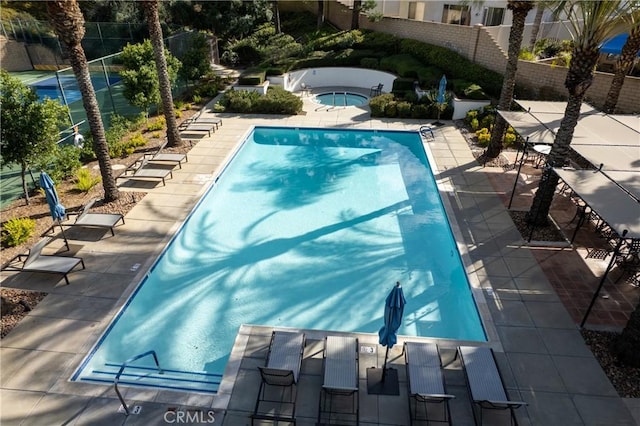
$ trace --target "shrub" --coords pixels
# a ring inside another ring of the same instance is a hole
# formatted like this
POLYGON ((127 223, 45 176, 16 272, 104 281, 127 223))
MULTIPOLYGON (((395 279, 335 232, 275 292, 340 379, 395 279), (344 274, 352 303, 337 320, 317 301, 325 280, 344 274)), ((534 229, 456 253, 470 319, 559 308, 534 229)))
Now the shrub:
POLYGON ((76 176, 76 181, 75 188, 82 192, 87 192, 90 190, 102 180, 100 176, 92 176, 90 170, 86 168, 82 168, 77 171, 76 176))
POLYGON ((300 98, 280 87, 270 87, 266 95, 262 96, 255 92, 242 90, 238 91, 234 90, 226 92, 220 101, 214 107, 214 111, 219 112, 228 111, 226 112, 281 114, 293 115, 302 111, 303 102, 300 98))
POLYGON ((469 123, 471 128, 474 132, 479 128, 479 122, 477 118, 473 118, 469 123))
POLYGON ((159 139, 161 137, 161 133, 159 132, 153 132, 151 136, 152 138, 159 139))
POLYGON ((517 136, 515 133, 513 128, 509 127, 506 132, 504 137, 503 144, 508 147, 508 146, 512 146, 515 142, 517 138, 517 136))
MULTIPOLYGON (((147 126, 147 131, 156 131, 164 129, 164 128, 166 124, 166 118, 163 116, 158 116, 154 121, 150 122, 147 126)), ((179 109, 182 107, 175 106, 179 109)))
POLYGON ((409 54, 401 54, 399 55, 388 56, 380 59, 380 68, 397 74, 403 77, 410 77, 414 79, 417 78, 417 70, 423 66, 422 63, 409 54))
POLYGON ((362 40, 357 43, 358 48, 371 49, 377 52, 380 52, 381 56, 396 55, 400 50, 400 41, 402 40, 392 34, 370 31, 362 31, 362 40))
POLYGON ((518 58, 522 60, 531 61, 535 61, 536 59, 536 55, 528 49, 526 48, 522 48, 519 53, 519 54, 518 58))
POLYGON ((389 93, 371 98, 369 102, 369 106, 371 110, 371 117, 385 117, 385 111, 386 105, 390 102, 394 100, 394 95, 389 93))
POLYGON ((321 37, 309 43, 309 47, 314 50, 323 50, 327 51, 334 50, 339 50, 351 47, 365 40, 360 30, 350 30, 331 34, 321 37))
POLYGON ((491 138, 491 133, 489 129, 485 127, 475 132, 476 136, 478 140, 478 144, 481 146, 487 146, 491 138))
POLYGON ((488 99, 488 96, 486 94, 479 85, 475 84, 471 84, 465 89, 464 90, 464 95, 467 99, 480 100, 488 99))
POLYGON ((146 145, 147 141, 140 133, 136 133, 131 137, 127 143, 131 146, 135 148, 140 147, 146 145))
POLYGON ((5 245, 9 247, 14 247, 28 240, 35 230, 36 224, 36 220, 29 218, 12 218, 3 224, 2 231, 2 240, 5 245))
POLYGON ((238 82, 239 85, 261 85, 265 81, 266 75, 265 71, 259 70, 247 70, 239 77, 238 82))
POLYGON ((427 118, 428 114, 428 108, 426 105, 422 104, 417 104, 412 106, 411 113, 411 118, 427 118))
POLYGON ((379 67, 379 62, 377 58, 365 57, 360 60, 360 66, 364 68, 374 69, 378 69, 379 67))
POLYGON ((490 127, 494 124, 495 120, 495 114, 487 114, 481 119, 480 123, 480 127, 486 128, 490 127))
POLYGON ((475 119, 477 122, 478 114, 479 110, 472 110, 467 112, 465 117, 465 121, 467 124, 471 124, 471 122, 475 119))
POLYGON ((384 111, 384 115, 387 117, 393 118, 397 117, 398 113, 398 105, 397 101, 393 100, 386 104, 384 111))
POLYGON ((40 157, 34 164, 35 168, 41 170, 46 170, 54 181, 59 182, 68 177, 73 176, 77 169, 78 169, 83 165, 80 161, 81 153, 81 149, 71 145, 66 145, 61 147, 56 146, 48 155, 40 157))
POLYGON ((406 101, 402 101, 397 103, 397 111, 398 117, 403 118, 407 118, 411 117, 412 103, 406 101))
POLYGON ((413 91, 414 81, 416 81, 412 78, 396 78, 393 83, 392 91, 413 91))

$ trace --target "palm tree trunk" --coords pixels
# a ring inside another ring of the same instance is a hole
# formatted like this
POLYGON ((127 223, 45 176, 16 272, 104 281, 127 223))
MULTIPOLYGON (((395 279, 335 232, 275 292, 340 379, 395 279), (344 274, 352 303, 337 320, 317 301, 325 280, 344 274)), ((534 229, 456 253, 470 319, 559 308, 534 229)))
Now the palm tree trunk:
POLYGON ((324 0, 317 0, 317 29, 320 29, 324 23, 325 19, 324 10, 324 0))
POLYGON ((536 14, 532 26, 532 30, 529 43, 532 52, 535 45, 541 25, 542 18, 545 10, 544 6, 539 4, 536 9, 536 14))
MULTIPOLYGON (((593 71, 599 55, 599 49, 597 45, 584 48, 575 47, 573 51, 571 64, 565 82, 565 86, 568 90, 569 96, 564 115, 548 158, 549 165, 556 167, 561 167, 567 158, 574 131, 579 119, 581 106, 587 90, 591 85, 593 80, 593 71)), ((542 225, 546 223, 555 191, 559 178, 550 168, 545 168, 541 176, 540 182, 530 210, 527 214, 527 221, 534 225, 542 225)))
POLYGON ((105 194, 104 196, 105 202, 110 202, 119 198, 119 192, 113 175, 105 132, 89 69, 84 51, 81 42, 85 32, 83 16, 77 1, 54 0, 47 3, 51 21, 59 38, 68 48, 71 65, 81 93, 84 107, 92 136, 93 146, 99 165, 105 194))
POLYGON ((625 78, 633 66, 635 58, 640 50, 640 24, 631 30, 629 36, 622 49, 621 54, 615 64, 615 74, 603 108, 606 113, 614 113, 621 90, 625 80, 625 78))
POLYGON ((280 34, 281 32, 281 24, 279 10, 278 0, 273 0, 272 4, 273 4, 274 23, 275 27, 276 34, 280 34))
POLYGON ((361 8, 362 0, 354 0, 353 4, 352 15, 351 30, 354 30, 359 29, 359 17, 361 8))
POLYGON ((142 3, 146 20, 147 20, 150 37, 154 52, 154 56, 158 75, 160 92, 164 114, 167 126, 167 146, 174 147, 183 145, 178 129, 177 121, 175 116, 171 88, 171 84, 164 51, 164 46, 162 30, 159 19, 158 9, 159 5, 157 0, 146 0, 142 3))
MULTIPOLYGON (((513 12, 513 21, 510 32, 509 38, 508 59, 499 102, 497 108, 499 110, 510 111, 515 85, 519 53, 523 37, 525 21, 527 15, 534 5, 532 1, 509 1, 508 6, 513 12)), ((485 156, 488 158, 494 158, 499 155, 503 147, 503 137, 507 126, 506 122, 502 116, 498 114, 492 130, 491 137, 485 156)))

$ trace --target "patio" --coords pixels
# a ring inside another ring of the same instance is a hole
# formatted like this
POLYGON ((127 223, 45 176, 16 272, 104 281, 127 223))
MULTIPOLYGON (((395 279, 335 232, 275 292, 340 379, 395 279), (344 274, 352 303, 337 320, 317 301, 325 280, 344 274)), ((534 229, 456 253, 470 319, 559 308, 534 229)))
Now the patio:
MULTIPOLYGON (((290 117, 221 114, 225 124, 210 137, 201 138, 189 153, 189 162, 174 172, 174 178, 155 188, 126 215, 126 224, 117 228, 116 236, 94 241, 72 241, 72 253, 84 257, 88 270, 71 273, 71 285, 55 285, 56 278, 26 273, 3 273, 2 286, 50 292, 48 296, 2 341, 1 424, 26 424, 166 424, 177 413, 215 413, 215 422, 227 425, 247 425, 255 403, 260 377, 256 366, 264 365, 271 327, 243 326, 238 334, 219 394, 213 395, 127 387, 123 397, 131 407, 139 407, 139 413, 125 418, 112 387, 68 382, 69 377, 125 301, 207 187, 213 181, 248 128, 253 125, 270 125, 417 130, 424 122, 414 120, 371 119, 365 107, 317 111, 310 99, 304 99, 306 115, 290 117)), ((485 324, 510 396, 528 402, 528 406, 515 410, 520 424, 543 425, 635 425, 640 419, 640 401, 620 399, 579 334, 574 314, 582 312, 585 306, 567 307, 563 302, 582 299, 556 290, 555 284, 575 279, 593 291, 600 275, 576 250, 528 246, 514 227, 504 206, 516 173, 479 167, 459 130, 450 122, 436 130, 435 139, 427 143, 438 172, 436 177, 450 216, 455 217, 454 231, 465 249, 463 255, 485 324)), ((366 394, 366 367, 380 367, 384 353, 375 335, 358 335, 361 345, 377 349, 372 353, 360 353, 360 424, 408 425, 408 405, 405 373, 400 344, 393 347, 390 357, 400 379, 400 396, 375 396, 366 394)), ((297 407, 299 425, 316 424, 321 379, 321 344, 325 331, 306 331, 309 343, 305 348, 297 407)), ((457 396, 452 405, 453 424, 474 424, 460 365, 456 362, 444 368, 448 390, 457 396)), ((621 301, 615 291, 623 287, 607 283, 608 299, 591 314, 601 325, 618 327, 624 322, 619 316, 621 301), (594 315, 597 311, 611 312, 613 321, 594 315)), ((534 171, 520 189, 516 204, 525 207, 535 186, 534 171)), ((439 340, 445 364, 453 358, 456 341, 439 340)), ((485 425, 506 424, 502 411, 486 418, 485 425)), ((638 291, 623 295, 638 298, 638 291)))

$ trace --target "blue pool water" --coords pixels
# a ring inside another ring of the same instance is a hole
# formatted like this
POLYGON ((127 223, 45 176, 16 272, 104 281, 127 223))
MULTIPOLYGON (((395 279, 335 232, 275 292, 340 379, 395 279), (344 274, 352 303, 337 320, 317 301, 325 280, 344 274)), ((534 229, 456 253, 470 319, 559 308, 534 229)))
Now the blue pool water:
POLYGON ((366 104, 369 99, 365 96, 353 93, 345 92, 340 93, 336 92, 330 92, 316 95, 315 100, 319 103, 323 105, 330 106, 358 106, 366 104))
POLYGON ((400 334, 482 341, 486 339, 461 261, 418 132, 406 132, 256 127, 178 233, 72 379, 112 383, 115 372, 126 359, 154 349, 166 374, 155 375, 150 357, 127 369, 124 383, 216 392, 240 324, 251 324, 375 333, 383 325, 384 299, 396 281, 402 282, 407 304, 400 334))
MULTIPOLYGON (((36 92, 41 100, 46 98, 57 99, 62 99, 62 94, 59 88, 57 77, 49 77, 49 78, 33 83, 30 85, 36 92)), ((78 87, 77 82, 74 76, 65 76, 59 78, 62 85, 67 103, 70 104, 81 99, 81 93, 78 87)), ((92 78, 92 83, 96 92, 105 88, 109 85, 117 84, 122 78, 117 75, 110 75, 108 78, 108 84, 105 76, 95 77, 92 78)))

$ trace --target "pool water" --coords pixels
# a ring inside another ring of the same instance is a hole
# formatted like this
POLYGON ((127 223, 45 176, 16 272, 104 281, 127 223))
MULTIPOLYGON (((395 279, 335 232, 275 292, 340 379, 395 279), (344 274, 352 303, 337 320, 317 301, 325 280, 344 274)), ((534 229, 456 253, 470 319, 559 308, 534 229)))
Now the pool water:
POLYGON ((315 98, 316 102, 326 106, 358 106, 365 105, 368 101, 368 97, 358 94, 346 92, 331 92, 316 95, 315 98))
POLYGON ((256 127, 197 207, 72 378, 76 380, 112 383, 115 372, 126 359, 154 349, 166 374, 155 375, 151 358, 143 359, 127 370, 121 383, 210 392, 216 391, 240 325, 249 324, 375 333, 383 326, 384 300, 396 281, 401 281, 407 301, 399 334, 482 341, 486 340, 465 272, 418 132, 406 132, 256 127))

